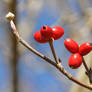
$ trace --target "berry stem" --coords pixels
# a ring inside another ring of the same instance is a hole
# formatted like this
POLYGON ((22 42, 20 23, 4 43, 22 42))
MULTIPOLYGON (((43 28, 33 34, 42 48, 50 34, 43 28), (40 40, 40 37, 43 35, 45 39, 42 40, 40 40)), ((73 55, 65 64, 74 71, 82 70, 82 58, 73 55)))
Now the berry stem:
POLYGON ((83 57, 83 64, 86 70, 86 75, 88 76, 90 84, 92 84, 92 72, 91 68, 89 69, 83 57))
POLYGON ((53 44, 53 38, 52 37, 49 41, 49 44, 54 58, 57 64, 59 64, 60 63, 56 55, 55 50, 53 44))
POLYGON ((83 57, 83 64, 85 68, 87 73, 89 73, 89 69, 83 57))

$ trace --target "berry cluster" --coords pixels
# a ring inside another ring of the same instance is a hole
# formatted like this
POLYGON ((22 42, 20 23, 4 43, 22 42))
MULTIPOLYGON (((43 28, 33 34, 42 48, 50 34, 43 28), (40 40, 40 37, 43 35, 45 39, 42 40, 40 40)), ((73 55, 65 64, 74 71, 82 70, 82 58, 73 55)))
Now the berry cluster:
POLYGON ((42 43, 47 43, 52 37, 55 41, 56 40, 63 36, 64 32, 64 29, 61 27, 54 27, 52 28, 46 25, 45 25, 41 27, 40 31, 35 32, 34 34, 34 38, 37 42, 42 43))
MULTIPOLYGON (((83 56, 87 55, 92 49, 92 44, 90 42, 86 42, 79 46, 75 41, 70 38, 67 38, 64 42, 64 44, 67 50, 72 53, 72 54, 69 59, 68 63, 71 68, 75 69, 79 67, 80 67, 81 63, 82 65, 83 60, 83 56)), ((34 34, 34 38, 37 42, 42 43, 47 43, 49 40, 53 38, 55 40, 56 40, 63 36, 64 32, 64 29, 61 27, 54 27, 52 28, 46 25, 45 25, 41 27, 40 31, 35 32, 34 34)))
POLYGON ((80 44, 80 48, 78 45, 75 41, 70 38, 67 38, 64 42, 65 47, 66 47, 69 52, 73 53, 70 57, 68 63, 71 68, 75 69, 79 67, 81 66, 79 65, 81 65, 83 60, 83 56, 87 55, 92 49, 92 44, 90 42, 86 42, 81 45, 80 44))

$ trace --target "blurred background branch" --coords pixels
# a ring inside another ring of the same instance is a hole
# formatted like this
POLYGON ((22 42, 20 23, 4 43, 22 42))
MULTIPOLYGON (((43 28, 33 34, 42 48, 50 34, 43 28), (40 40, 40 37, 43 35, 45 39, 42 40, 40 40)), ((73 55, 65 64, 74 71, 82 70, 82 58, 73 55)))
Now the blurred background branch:
MULTIPOLYGON (((19 56, 17 44, 17 41, 15 37, 10 33, 10 35, 9 35, 12 39, 10 41, 11 46, 11 50, 12 56, 11 63, 12 67, 11 65, 12 68, 13 78, 13 92, 18 92, 17 85, 18 85, 17 82, 18 78, 17 65, 18 60, 19 56)), ((8 7, 9 11, 13 12, 17 17, 17 13, 16 2, 18 1, 14 0, 6 0, 8 7)), ((14 22, 17 26, 17 19, 15 16, 14 22)), ((11 29, 10 28, 10 30, 11 30, 11 29)))

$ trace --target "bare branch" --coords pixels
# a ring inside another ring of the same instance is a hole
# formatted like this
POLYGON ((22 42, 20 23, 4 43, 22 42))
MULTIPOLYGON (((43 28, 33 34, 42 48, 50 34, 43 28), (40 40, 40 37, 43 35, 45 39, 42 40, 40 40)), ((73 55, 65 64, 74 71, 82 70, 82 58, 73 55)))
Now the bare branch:
POLYGON ((81 82, 75 78, 65 70, 63 66, 60 64, 60 65, 54 62, 50 59, 39 52, 30 46, 27 42, 23 40, 21 36, 19 34, 13 21, 14 20, 10 20, 10 24, 12 29, 13 34, 14 34, 21 44, 22 44, 31 51, 35 54, 43 59, 47 62, 55 67, 63 74, 70 80, 79 85, 90 90, 92 90, 92 86, 90 86, 86 84, 81 82))

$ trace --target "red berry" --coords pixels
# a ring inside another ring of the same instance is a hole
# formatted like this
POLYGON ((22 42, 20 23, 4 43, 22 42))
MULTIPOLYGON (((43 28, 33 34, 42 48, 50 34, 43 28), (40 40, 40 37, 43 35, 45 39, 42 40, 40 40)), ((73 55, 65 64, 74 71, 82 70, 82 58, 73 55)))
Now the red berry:
POLYGON ((42 26, 40 31, 41 33, 41 34, 45 40, 50 40, 51 39, 53 34, 52 29, 52 28, 46 25, 42 26))
POLYGON ((52 28, 53 32, 53 36, 54 40, 56 40, 63 36, 64 32, 64 29, 61 27, 54 27, 52 28))
POLYGON ((79 53, 84 56, 85 55, 87 55, 92 49, 92 44, 90 42, 86 42, 84 43, 81 45, 80 45, 79 49, 79 53))
POLYGON ((68 63, 69 65, 72 69, 76 69, 76 68, 80 67, 81 63, 82 65, 83 57, 78 53, 74 53, 76 54, 72 54, 69 59, 68 63))
POLYGON ((46 43, 47 42, 42 36, 40 32, 41 31, 38 31, 34 33, 34 38, 37 42, 42 43, 46 43))
POLYGON ((79 47, 77 43, 73 40, 71 38, 67 38, 64 42, 64 44, 68 51, 70 51, 72 53, 77 53, 79 51, 79 47))

